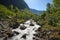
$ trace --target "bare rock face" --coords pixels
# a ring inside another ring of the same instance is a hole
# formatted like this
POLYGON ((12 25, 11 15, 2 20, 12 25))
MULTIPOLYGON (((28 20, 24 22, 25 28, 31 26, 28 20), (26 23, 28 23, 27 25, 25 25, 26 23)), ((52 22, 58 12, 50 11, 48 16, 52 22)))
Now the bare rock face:
POLYGON ((9 23, 6 21, 0 21, 0 26, 1 26, 5 29, 9 27, 9 23))

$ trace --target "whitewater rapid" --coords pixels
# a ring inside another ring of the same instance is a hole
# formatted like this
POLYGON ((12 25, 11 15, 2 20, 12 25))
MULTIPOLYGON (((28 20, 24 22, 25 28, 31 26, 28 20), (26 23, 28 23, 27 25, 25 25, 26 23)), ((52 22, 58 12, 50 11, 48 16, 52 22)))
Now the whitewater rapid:
POLYGON ((33 36, 34 37, 36 36, 32 35, 37 33, 35 32, 40 26, 37 24, 36 23, 34 20, 31 19, 27 21, 23 24, 19 24, 21 25, 17 28, 16 29, 12 29, 12 32, 16 31, 16 32, 20 33, 19 34, 12 37, 11 40, 33 40, 33 36), (21 30, 20 27, 27 27, 23 30, 21 30), (34 25, 29 25, 32 23, 34 25))

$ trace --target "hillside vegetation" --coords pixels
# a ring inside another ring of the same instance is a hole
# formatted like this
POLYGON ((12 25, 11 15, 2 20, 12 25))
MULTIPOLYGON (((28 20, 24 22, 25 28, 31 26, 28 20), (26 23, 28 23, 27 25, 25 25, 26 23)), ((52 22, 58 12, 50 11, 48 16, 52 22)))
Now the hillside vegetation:
POLYGON ((46 28, 48 28, 52 27, 50 28, 55 27, 53 28, 57 27, 55 28, 59 27, 60 29, 60 0, 56 1, 58 0, 53 0, 53 4, 48 3, 47 5, 47 9, 46 12, 44 12, 41 16, 41 20, 42 18, 44 22, 43 23, 46 28))
POLYGON ((34 14, 29 10, 28 9, 20 10, 16 7, 14 10, 12 5, 11 7, 10 5, 11 9, 9 9, 5 6, 4 5, 0 5, 0 21, 5 21, 9 22, 9 23, 12 27, 17 21, 18 24, 22 23, 27 20, 30 19, 34 19, 35 20, 39 19, 39 16, 35 14, 34 14))
POLYGON ((60 4, 59 6, 60 2, 60 1, 53 0, 53 4, 48 3, 47 6, 47 10, 41 14, 39 15, 35 14, 28 9, 26 9, 26 8, 21 10, 17 7, 14 8, 16 9, 14 9, 13 5, 9 5, 9 8, 8 8, 5 6, 1 4, 0 5, 0 20, 2 21, 3 20, 7 20, 10 24, 11 25, 15 23, 15 22, 19 23, 23 23, 25 21, 29 19, 34 19, 37 23, 43 27, 48 28, 53 28, 51 27, 56 28, 54 27, 59 28, 60 26, 60 4))

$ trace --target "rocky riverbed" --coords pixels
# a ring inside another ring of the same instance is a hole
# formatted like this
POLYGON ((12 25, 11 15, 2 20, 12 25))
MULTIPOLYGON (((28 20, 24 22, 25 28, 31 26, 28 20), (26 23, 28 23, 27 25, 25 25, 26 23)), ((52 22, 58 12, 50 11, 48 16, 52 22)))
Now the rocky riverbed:
POLYGON ((34 21, 34 20, 31 19, 27 21, 22 24, 20 24, 18 28, 10 28, 3 30, 0 31, 0 40, 60 40, 60 31, 55 29, 49 30, 50 29, 45 29, 43 28, 34 21))

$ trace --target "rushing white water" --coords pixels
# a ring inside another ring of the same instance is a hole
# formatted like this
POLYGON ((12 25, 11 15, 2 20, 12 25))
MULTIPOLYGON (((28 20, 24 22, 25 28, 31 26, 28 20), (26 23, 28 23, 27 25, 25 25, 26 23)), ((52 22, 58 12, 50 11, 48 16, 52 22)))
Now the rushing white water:
POLYGON ((18 28, 12 30, 13 32, 15 31, 19 33, 19 34, 12 37, 12 40, 33 40, 34 35, 33 34, 36 34, 36 32, 35 32, 40 26, 36 24, 36 22, 34 22, 34 20, 31 19, 25 22, 24 24, 20 24, 20 26, 18 28), (21 26, 27 27, 23 30, 20 29, 21 26), (30 25, 32 23, 33 25, 30 25), (24 36, 25 35, 25 36, 24 36), (24 37, 23 36, 24 36, 24 37))

